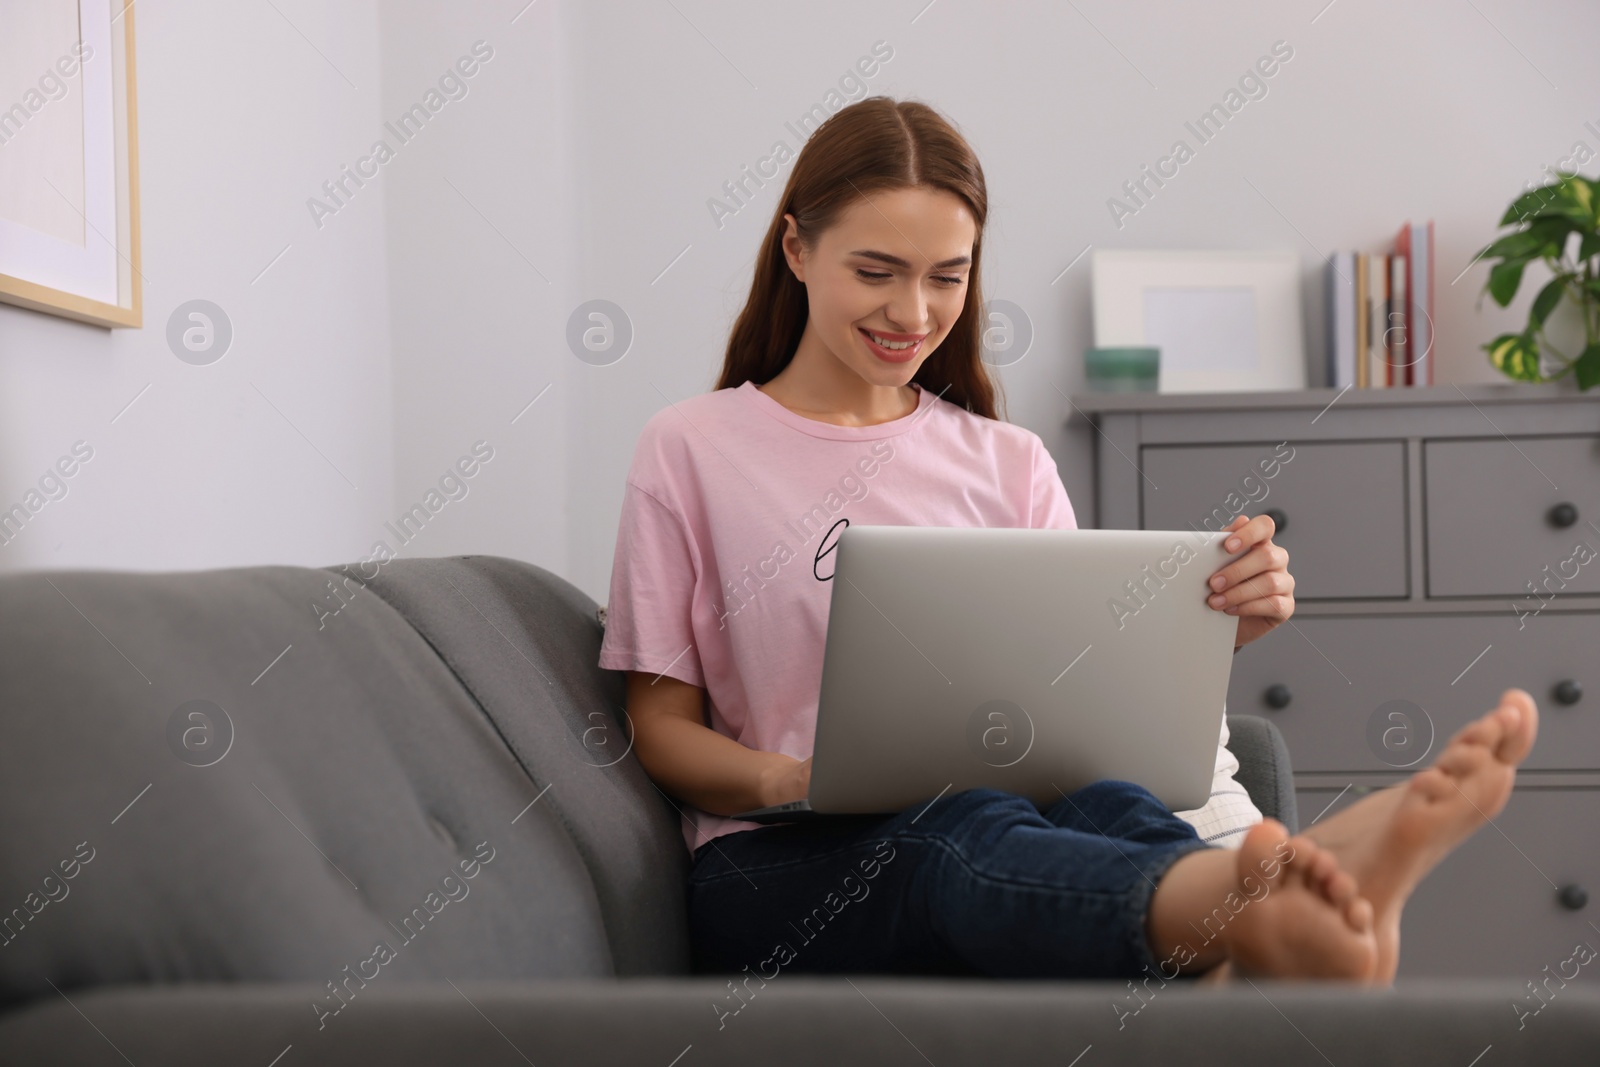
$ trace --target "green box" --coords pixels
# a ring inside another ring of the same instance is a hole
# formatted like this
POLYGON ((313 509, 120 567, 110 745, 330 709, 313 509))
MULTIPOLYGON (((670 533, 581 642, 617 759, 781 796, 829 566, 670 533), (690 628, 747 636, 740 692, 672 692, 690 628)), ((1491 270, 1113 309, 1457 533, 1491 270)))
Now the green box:
POLYGON ((1159 348, 1155 346, 1108 346, 1086 348, 1084 359, 1087 385, 1093 392, 1156 392, 1158 387, 1159 367, 1159 348))

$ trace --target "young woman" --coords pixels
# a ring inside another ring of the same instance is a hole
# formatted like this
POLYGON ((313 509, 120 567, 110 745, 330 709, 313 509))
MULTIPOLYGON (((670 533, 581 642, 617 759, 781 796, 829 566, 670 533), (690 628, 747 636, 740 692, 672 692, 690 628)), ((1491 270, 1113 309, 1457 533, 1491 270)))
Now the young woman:
MULTIPOLYGON (((765 826, 728 815, 806 796, 832 575, 832 548, 848 523, 1075 529, 1074 514, 1053 461, 1036 434, 996 418, 995 389, 980 355, 982 238, 988 201, 981 166, 960 134, 926 105, 873 96, 840 111, 818 128, 797 158, 758 255, 751 293, 733 328, 717 390, 662 409, 644 426, 627 479, 599 666, 628 672, 628 709, 638 761, 664 793, 682 802, 684 837, 694 859, 687 898, 696 966, 768 980, 781 971, 1088 977, 1274 975, 1393 981, 1401 906, 1416 883, 1447 851, 1502 808, 1537 728, 1534 702, 1519 689, 1458 734, 1433 766, 1402 785, 1374 793, 1295 837, 1256 811, 1231 777, 1238 762, 1219 744, 1217 793, 1203 810, 1173 814, 1145 789, 1120 780, 1092 783, 1042 810, 1022 796, 984 788, 950 794, 896 815, 765 826)), ((1235 649, 1271 631, 1293 613, 1293 581, 1269 518, 1237 516, 1226 548, 1244 553, 1211 577, 1208 604, 1239 618, 1235 649)))

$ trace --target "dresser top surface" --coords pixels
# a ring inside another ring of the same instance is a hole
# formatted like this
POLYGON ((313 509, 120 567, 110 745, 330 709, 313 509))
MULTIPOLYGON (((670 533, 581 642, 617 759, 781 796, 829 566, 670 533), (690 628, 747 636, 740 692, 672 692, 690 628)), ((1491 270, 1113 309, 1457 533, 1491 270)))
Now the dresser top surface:
POLYGON ((1372 389, 1343 388, 1170 393, 1137 392, 1072 394, 1071 402, 1083 414, 1309 408, 1320 409, 1336 404, 1340 407, 1367 407, 1467 405, 1494 405, 1531 402, 1566 404, 1600 403, 1600 387, 1586 395, 1567 382, 1534 384, 1509 382, 1458 384, 1372 389))

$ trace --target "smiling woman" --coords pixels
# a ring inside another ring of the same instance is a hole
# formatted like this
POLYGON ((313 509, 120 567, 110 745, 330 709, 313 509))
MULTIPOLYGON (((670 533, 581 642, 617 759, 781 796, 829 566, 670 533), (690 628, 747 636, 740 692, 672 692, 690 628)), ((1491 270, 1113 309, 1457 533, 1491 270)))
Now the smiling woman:
MULTIPOLYGON (((697 969, 760 974, 805 914, 856 864, 887 844, 895 853, 870 896, 830 911, 825 928, 784 966, 796 971, 985 974, 1000 977, 1131 977, 1176 957, 1184 975, 1229 976, 1234 965, 1262 975, 1393 981, 1404 893, 1510 789, 1502 766, 1485 777, 1482 809, 1411 829, 1437 846, 1424 854, 1394 824, 1398 792, 1382 791, 1354 817, 1291 839, 1282 823, 1264 819, 1236 780, 1224 719, 1208 804, 1174 813, 1138 783, 1099 780, 1042 809, 1027 797, 995 789, 950 789, 896 814, 762 824, 749 816, 808 797, 834 574, 824 558, 835 532, 848 524, 1076 530, 1074 509, 1039 435, 996 417, 996 384, 982 355, 981 257, 988 202, 983 172, 965 139, 928 105, 870 96, 822 123, 796 160, 756 258, 748 299, 733 327, 716 389, 661 409, 642 428, 625 485, 599 667, 625 672, 635 757, 660 790, 682 803, 684 840, 692 855, 687 891, 691 947, 697 969), (867 448, 882 444, 894 458, 866 492, 831 497, 815 554, 784 544, 785 533, 867 448), (1266 892, 1203 944, 1183 952, 1195 928, 1281 850, 1266 892), (1356 894, 1356 878, 1375 875, 1373 900, 1356 894)), ((1265 634, 1291 613, 1293 582, 1267 516, 1235 515, 1223 530, 1233 561, 1210 577, 1210 608, 1238 616, 1235 647, 1265 634)), ((1531 713, 1506 747, 1511 761, 1531 743, 1531 713)), ((905 639, 895 620, 884 615, 884 641, 905 639)))
POLYGON ((732 328, 719 390, 753 380, 792 411, 844 425, 878 422, 904 413, 912 403, 908 382, 934 385, 944 399, 988 419, 997 419, 994 385, 979 361, 983 320, 980 268, 988 196, 980 163, 956 130, 928 106, 910 102, 894 107, 886 97, 871 97, 837 114, 805 146, 807 166, 795 168, 762 245, 749 300, 732 328), (911 140, 923 149, 909 158, 891 147, 911 140), (795 366, 823 371, 820 379, 787 371, 795 366))

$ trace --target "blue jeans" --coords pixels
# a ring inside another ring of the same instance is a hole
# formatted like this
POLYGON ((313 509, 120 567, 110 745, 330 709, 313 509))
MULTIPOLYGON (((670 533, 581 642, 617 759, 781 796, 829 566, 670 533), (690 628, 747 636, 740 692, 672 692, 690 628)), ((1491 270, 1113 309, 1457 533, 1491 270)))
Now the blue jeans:
POLYGON ((1129 978, 1162 965, 1149 948, 1145 923, 1154 886, 1181 855, 1210 846, 1144 787, 1107 779, 1076 790, 1042 811, 1026 797, 993 789, 968 789, 901 812, 767 826, 723 835, 696 847, 687 889, 693 967, 699 972, 752 973, 769 980, 780 971, 978 975, 1001 977, 1129 978))

